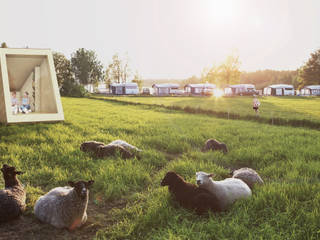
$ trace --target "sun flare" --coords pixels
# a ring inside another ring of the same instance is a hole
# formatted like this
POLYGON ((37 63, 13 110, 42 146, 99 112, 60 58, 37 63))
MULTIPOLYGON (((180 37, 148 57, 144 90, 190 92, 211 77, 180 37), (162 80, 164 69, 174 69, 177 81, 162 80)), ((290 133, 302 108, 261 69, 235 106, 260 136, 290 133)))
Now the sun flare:
POLYGON ((223 96, 224 95, 224 91, 221 89, 214 89, 213 94, 216 98, 219 98, 223 96))

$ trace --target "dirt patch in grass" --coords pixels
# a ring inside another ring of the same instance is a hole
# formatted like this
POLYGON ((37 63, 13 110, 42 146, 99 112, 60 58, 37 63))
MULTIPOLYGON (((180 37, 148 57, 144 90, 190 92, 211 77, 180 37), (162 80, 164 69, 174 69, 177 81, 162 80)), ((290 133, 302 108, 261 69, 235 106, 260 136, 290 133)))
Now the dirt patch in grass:
POLYGON ((97 204, 92 203, 88 205, 87 213, 88 215, 88 219, 86 223, 81 227, 72 232, 65 229, 57 229, 48 224, 42 223, 38 220, 37 220, 33 214, 24 215, 17 219, 13 221, 6 223, 0 224, 0 240, 14 240, 49 239, 47 240, 56 239, 93 239, 99 229, 104 228, 111 224, 112 224, 116 221, 110 217, 109 211, 116 208, 120 209, 125 207, 127 203, 126 199, 122 199, 112 202, 105 202, 97 204))

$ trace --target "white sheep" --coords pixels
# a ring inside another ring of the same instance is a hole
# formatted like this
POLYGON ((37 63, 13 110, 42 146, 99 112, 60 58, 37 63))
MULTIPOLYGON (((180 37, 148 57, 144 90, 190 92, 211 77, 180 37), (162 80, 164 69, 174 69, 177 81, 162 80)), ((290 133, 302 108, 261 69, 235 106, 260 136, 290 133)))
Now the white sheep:
POLYGON ((229 178, 219 181, 215 181, 211 178, 214 174, 209 174, 205 172, 197 172, 196 175, 197 184, 198 184, 200 188, 204 188, 214 194, 218 199, 220 203, 223 210, 225 210, 237 200, 239 199, 246 198, 250 197, 252 194, 251 190, 246 183, 239 179, 235 178, 229 178))
POLYGON ((70 231, 80 226, 85 223, 87 219, 87 215, 86 211, 88 203, 89 190, 87 189, 95 182, 91 180, 87 182, 83 181, 74 182, 70 181, 67 183, 72 187, 58 187, 53 189, 43 196, 40 197, 37 201, 34 208, 34 212, 37 218, 41 221, 52 225, 57 228, 68 228, 70 231))
POLYGON ((118 140, 120 139, 113 141, 107 145, 119 145, 123 147, 124 148, 129 151, 134 151, 132 152, 136 151, 139 152, 143 151, 134 146, 122 140, 118 140))
POLYGON ((250 168, 248 168, 244 167, 246 168, 241 168, 233 171, 232 174, 233 176, 231 177, 240 179, 243 181, 251 188, 249 189, 253 189, 254 185, 257 184, 264 184, 264 182, 257 172, 254 170, 250 168))

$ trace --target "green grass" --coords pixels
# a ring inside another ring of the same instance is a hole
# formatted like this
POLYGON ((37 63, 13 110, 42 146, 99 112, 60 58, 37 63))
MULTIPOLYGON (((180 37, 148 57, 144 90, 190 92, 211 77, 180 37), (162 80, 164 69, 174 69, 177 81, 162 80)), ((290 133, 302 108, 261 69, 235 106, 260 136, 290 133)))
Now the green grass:
POLYGON ((197 113, 195 112, 211 114, 219 117, 235 119, 252 120, 260 122, 266 122, 281 125, 304 126, 320 129, 320 97, 258 97, 261 103, 260 110, 260 117, 256 119, 256 115, 252 108, 252 97, 224 97, 220 98, 210 97, 135 97, 128 96, 118 97, 110 97, 94 96, 97 98, 102 98, 112 100, 141 104, 145 104, 163 106, 171 108, 182 109, 188 112, 197 113))
MULTIPOLYGON (((210 116, 186 113, 149 105, 127 105, 121 102, 112 102, 90 99, 62 98, 66 121, 62 123, 0 126, 0 163, 12 164, 26 173, 20 177, 27 189, 28 217, 33 218, 32 209, 37 197, 56 186, 64 186, 69 179, 94 179, 89 206, 110 203, 124 198, 128 203, 125 208, 116 208, 111 213, 112 223, 97 230, 96 239, 320 239, 320 131, 304 128, 297 128, 285 126, 275 126, 240 120, 227 120, 210 116), (172 200, 166 187, 160 187, 160 181, 168 170, 175 170, 188 181, 195 182, 195 171, 215 172, 217 180, 225 178, 231 169, 244 166, 252 167, 257 170, 265 181, 265 185, 256 188, 250 200, 237 202, 228 212, 199 217, 192 212, 181 208, 172 200), (84 140, 95 140, 107 143, 116 139, 122 139, 144 150, 141 159, 124 160, 117 156, 104 159, 96 159, 89 154, 80 151, 79 146, 84 140), (226 143, 230 151, 227 155, 217 152, 202 153, 200 149, 207 138, 216 138, 226 143)), ((4 181, 0 178, 0 189, 4 181)), ((200 98, 200 102, 210 100, 200 98)), ((94 217, 89 215, 88 220, 94 217)))

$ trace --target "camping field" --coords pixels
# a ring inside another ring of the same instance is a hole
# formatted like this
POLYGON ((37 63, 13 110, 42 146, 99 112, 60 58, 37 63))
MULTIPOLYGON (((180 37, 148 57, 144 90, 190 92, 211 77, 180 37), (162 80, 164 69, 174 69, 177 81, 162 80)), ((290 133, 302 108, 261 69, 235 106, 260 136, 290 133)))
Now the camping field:
MULTIPOLYGON (((65 121, 61 123, 21 124, 8 126, 0 125, 0 164, 8 163, 25 172, 20 178, 27 190, 27 210, 21 218, 9 223, 0 225, 0 239, 169 239, 173 240, 192 239, 202 240, 217 239, 320 239, 320 130, 320 98, 262 98, 262 110, 260 118, 268 118, 267 108, 280 118, 292 120, 287 125, 283 122, 278 126, 243 117, 237 120, 218 117, 211 115, 164 107, 157 105, 205 108, 215 107, 217 112, 224 111, 230 107, 230 112, 244 116, 252 114, 251 98, 214 99, 210 98, 153 98, 149 97, 123 98, 78 98, 62 98, 65 117, 65 121), (217 180, 228 177, 230 170, 242 167, 256 168, 266 183, 254 189, 252 198, 236 202, 228 212, 201 216, 180 207, 171 199, 167 187, 161 187, 160 183, 167 171, 174 170, 188 181, 195 183, 195 171, 213 172, 217 180), (33 214, 33 206, 38 197, 56 186, 65 186, 68 180, 81 180, 96 180, 91 189, 88 207, 88 220, 86 224, 73 232, 55 229, 36 220, 33 214), (80 151, 79 147, 82 142, 88 140, 95 140, 107 143, 117 139, 122 139, 142 149, 141 159, 124 160, 118 156, 101 159, 80 151), (215 138, 226 143, 230 153, 210 152, 204 153, 200 151, 207 138, 215 138), (294 127, 294 120, 305 121, 306 127, 294 127), (138 105, 125 103, 124 101, 144 103, 138 105)), ((0 182, 0 189, 4 188, 2 176, 0 182)))
MULTIPOLYGON (((188 112, 192 112, 197 111, 211 114, 219 117, 236 119, 253 120, 260 122, 267 122, 282 125, 303 126, 316 128, 320 129, 320 98, 318 97, 265 97, 259 97, 259 101, 261 102, 259 118, 255 118, 255 114, 252 108, 252 97, 222 97, 218 98, 212 97, 157 97, 149 96, 138 97, 128 96, 130 97, 123 96, 121 97, 102 97, 113 100, 138 104, 144 104, 160 106, 171 108, 181 109, 188 112)), ((101 98, 98 94, 95 98, 101 98)))

